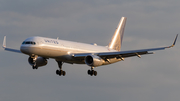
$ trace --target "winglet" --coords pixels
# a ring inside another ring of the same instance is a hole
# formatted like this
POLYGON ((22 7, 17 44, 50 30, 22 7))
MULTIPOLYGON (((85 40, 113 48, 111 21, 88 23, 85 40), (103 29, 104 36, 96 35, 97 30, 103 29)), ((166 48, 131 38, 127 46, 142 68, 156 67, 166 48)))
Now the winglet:
POLYGON ((173 47, 174 46, 175 46, 178 35, 179 34, 177 34, 175 39, 173 43, 169 48, 173 47))
POLYGON ((6 48, 6 36, 4 36, 3 45, 3 46, 1 47, 6 48))

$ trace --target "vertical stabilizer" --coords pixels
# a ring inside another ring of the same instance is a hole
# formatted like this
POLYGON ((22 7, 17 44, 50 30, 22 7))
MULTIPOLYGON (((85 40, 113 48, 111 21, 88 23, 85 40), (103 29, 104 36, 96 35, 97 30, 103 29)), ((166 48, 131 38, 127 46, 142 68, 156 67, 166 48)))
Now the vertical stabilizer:
POLYGON ((122 17, 118 25, 112 38, 110 43, 109 43, 108 47, 115 50, 120 51, 123 37, 124 32, 127 18, 126 17, 122 17))

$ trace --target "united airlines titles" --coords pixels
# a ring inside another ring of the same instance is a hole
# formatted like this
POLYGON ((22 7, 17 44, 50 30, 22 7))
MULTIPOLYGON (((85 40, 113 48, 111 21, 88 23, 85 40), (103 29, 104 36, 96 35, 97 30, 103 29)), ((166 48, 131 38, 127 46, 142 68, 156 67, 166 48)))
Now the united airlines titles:
POLYGON ((51 40, 45 39, 43 40, 47 43, 50 43, 59 44, 58 41, 54 40, 51 40))

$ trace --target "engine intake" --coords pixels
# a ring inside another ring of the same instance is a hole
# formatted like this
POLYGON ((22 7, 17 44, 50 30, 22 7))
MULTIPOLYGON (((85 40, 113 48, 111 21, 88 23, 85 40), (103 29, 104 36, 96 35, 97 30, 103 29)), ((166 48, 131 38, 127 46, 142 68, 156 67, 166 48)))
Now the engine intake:
POLYGON ((31 66, 37 65, 35 66, 39 67, 47 65, 47 59, 46 59, 42 57, 37 57, 36 61, 35 59, 34 61, 33 58, 29 57, 28 61, 31 66))
POLYGON ((98 67, 96 66, 101 66, 103 64, 104 60, 98 56, 94 55, 89 55, 85 57, 85 63, 89 66, 98 67))

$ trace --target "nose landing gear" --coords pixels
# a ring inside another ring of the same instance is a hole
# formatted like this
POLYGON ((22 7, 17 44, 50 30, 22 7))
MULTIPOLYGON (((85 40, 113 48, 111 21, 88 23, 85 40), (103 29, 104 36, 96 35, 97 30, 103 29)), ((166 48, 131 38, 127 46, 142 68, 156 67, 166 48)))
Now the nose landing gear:
POLYGON ((37 65, 33 65, 32 68, 33 69, 38 69, 38 66, 37 65))

